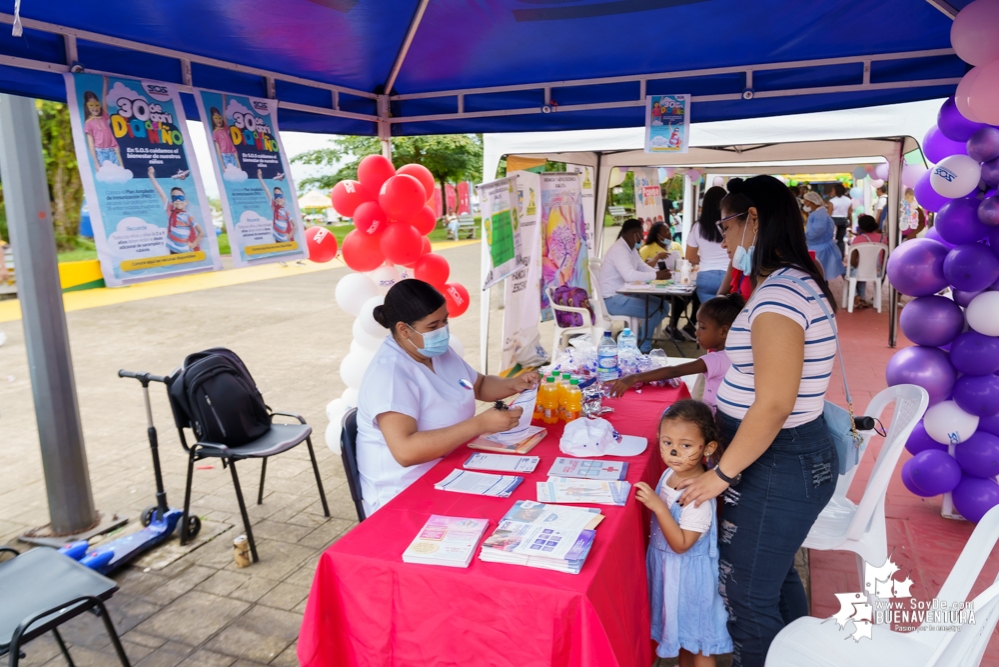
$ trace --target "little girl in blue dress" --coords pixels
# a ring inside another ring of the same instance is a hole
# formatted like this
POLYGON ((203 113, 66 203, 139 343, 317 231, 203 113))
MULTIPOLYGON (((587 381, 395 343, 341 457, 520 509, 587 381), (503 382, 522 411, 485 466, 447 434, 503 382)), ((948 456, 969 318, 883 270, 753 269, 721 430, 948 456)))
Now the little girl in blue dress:
POLYGON ((651 536, 647 556, 647 566, 651 607, 651 636, 658 643, 657 656, 665 658, 680 656, 679 667, 715 667, 715 655, 732 652, 733 646, 726 625, 728 617, 718 590, 719 576, 715 500, 703 502, 697 508, 691 502, 683 508, 676 502, 682 492, 675 487, 682 481, 695 478, 707 472, 702 460, 716 451, 718 444, 714 417, 706 404, 692 400, 682 400, 669 407, 663 414, 659 428, 660 453, 668 468, 654 490, 644 482, 636 483, 636 498, 652 511, 651 536))

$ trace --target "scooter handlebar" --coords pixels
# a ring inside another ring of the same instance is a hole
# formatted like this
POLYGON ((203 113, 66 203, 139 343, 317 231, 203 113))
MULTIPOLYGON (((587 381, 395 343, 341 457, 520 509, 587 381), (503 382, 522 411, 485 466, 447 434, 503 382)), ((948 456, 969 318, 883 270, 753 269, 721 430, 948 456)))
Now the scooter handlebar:
POLYGON ((138 380, 144 384, 150 381, 165 383, 167 382, 167 378, 162 376, 153 375, 147 372, 134 372, 121 369, 118 373, 119 377, 124 378, 133 378, 138 380))

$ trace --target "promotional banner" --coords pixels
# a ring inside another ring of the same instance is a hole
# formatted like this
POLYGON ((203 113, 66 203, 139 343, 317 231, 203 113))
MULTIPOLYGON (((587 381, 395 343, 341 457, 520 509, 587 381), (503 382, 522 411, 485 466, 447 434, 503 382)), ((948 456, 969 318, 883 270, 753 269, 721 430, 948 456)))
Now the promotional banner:
POLYGON ((596 205, 595 196, 595 192, 593 184, 594 178, 593 168, 588 166, 567 164, 565 169, 571 173, 576 173, 580 174, 584 217, 586 222, 587 238, 587 244, 588 250, 592 252, 596 229, 595 222, 595 209, 596 205))
POLYGON ((689 140, 690 95, 651 95, 646 97, 645 152, 675 154, 688 152, 689 140))
POLYGON ((520 170, 511 174, 515 179, 521 253, 516 270, 506 279, 503 318, 502 370, 540 366, 548 360, 548 356, 540 342, 539 326, 541 309, 541 236, 539 220, 540 175, 520 170))
POLYGON ((447 212, 447 215, 451 215, 456 213, 457 199, 456 191, 454 185, 450 184, 445 184, 445 200, 447 212))
POLYGON ((90 74, 64 74, 76 153, 101 267, 107 286, 119 286, 174 275, 222 269, 216 236, 188 132, 179 93, 172 84, 90 74))
POLYGON ((472 185, 469 181, 458 182, 456 190, 458 202, 457 205, 457 213, 460 215, 469 215, 472 213, 471 204, 471 197, 472 185))
POLYGON ((635 215, 643 224, 644 231, 648 232, 653 223, 664 221, 664 212, 658 170, 654 167, 632 168, 634 181, 635 215))
POLYGON ((521 248, 521 240, 518 232, 519 224, 515 178, 507 178, 478 186, 485 242, 488 249, 487 256, 489 263, 483 287, 484 291, 496 284, 515 271, 522 255, 521 248))
POLYGON ((213 170, 217 180, 234 263, 236 267, 308 258, 308 250, 304 238, 304 228, 286 154, 280 139, 277 123, 277 101, 196 89, 195 96, 213 158, 213 170))
POLYGON ((548 304, 547 289, 567 285, 581 288, 590 293, 586 224, 583 208, 580 178, 578 174, 547 172, 540 175, 540 222, 542 234, 542 286, 541 293, 542 319, 546 321, 552 318, 553 314, 548 304))
POLYGON ((433 197, 433 206, 437 220, 444 216, 443 205, 443 198, 440 184, 438 182, 435 186, 433 197))

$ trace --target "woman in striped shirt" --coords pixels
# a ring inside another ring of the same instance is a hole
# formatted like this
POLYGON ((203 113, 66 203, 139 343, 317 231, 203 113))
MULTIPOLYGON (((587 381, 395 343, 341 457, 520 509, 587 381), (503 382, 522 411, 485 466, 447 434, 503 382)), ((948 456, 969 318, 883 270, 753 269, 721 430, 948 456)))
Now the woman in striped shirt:
POLYGON ((833 327, 812 295, 790 278, 806 282, 834 313, 835 301, 808 252, 800 209, 785 185, 768 175, 749 179, 722 201, 721 231, 734 268, 742 270, 753 281, 753 294, 729 331, 726 348, 732 364, 717 395, 717 415, 723 442, 728 445, 713 474, 703 475, 687 483, 680 504, 699 503, 721 495, 724 501, 720 541, 720 591, 729 613, 729 629, 736 650, 735 664, 745 667, 763 666, 770 643, 783 626, 809 612, 804 590, 793 561, 817 516, 833 494, 838 466, 837 454, 821 413, 836 350, 833 327))

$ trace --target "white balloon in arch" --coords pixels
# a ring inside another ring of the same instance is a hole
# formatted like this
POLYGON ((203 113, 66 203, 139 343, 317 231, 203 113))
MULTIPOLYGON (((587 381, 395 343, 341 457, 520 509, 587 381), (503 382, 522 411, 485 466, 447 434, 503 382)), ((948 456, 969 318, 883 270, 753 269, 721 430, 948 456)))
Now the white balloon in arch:
POLYGON ((357 407, 358 403, 358 390, 351 387, 345 389, 340 398, 343 400, 345 405, 348 409, 357 407))
POLYGON ((353 343, 357 343, 357 347, 376 352, 383 342, 388 333, 387 329, 382 328, 383 334, 379 337, 371 336, 362 328, 360 318, 354 320, 352 328, 353 335, 353 339, 351 347, 351 353, 356 349, 353 343))
POLYGON ((376 284, 366 275, 359 273, 351 273, 344 276, 338 281, 335 291, 335 298, 338 305, 346 312, 356 317, 365 301, 379 294, 376 284))
POLYGON ((374 319, 373 314, 374 308, 384 303, 384 295, 379 295, 368 299, 362 306, 358 318, 362 330, 370 336, 374 338, 383 338, 387 335, 388 331, 374 319))
POLYGON ((989 336, 999 336, 999 292, 989 291, 980 294, 971 300, 965 311, 967 323, 976 332, 989 336))
POLYGON ((963 442, 973 435, 979 425, 979 417, 968 413, 962 410, 954 400, 947 400, 932 406, 927 410, 924 416, 924 427, 927 433, 933 440, 942 444, 958 444, 963 442))
POLYGON ((341 361, 339 372, 341 379, 347 386, 355 389, 359 389, 366 370, 372 358, 366 355, 350 353, 341 361))
POLYGON ((386 263, 365 275, 371 279, 375 284, 380 295, 385 295, 392 286, 401 279, 399 272, 394 265, 386 263))
POLYGON ((341 444, 340 439, 342 428, 342 419, 347 409, 344 404, 343 399, 339 398, 330 402, 326 408, 326 414, 329 421, 325 434, 326 443, 329 449, 336 455, 340 455, 341 451, 341 444))
POLYGON ((940 195, 953 199, 964 197, 974 191, 978 186, 981 180, 981 165, 968 155, 950 155, 943 159, 931 170, 930 185, 940 195))

